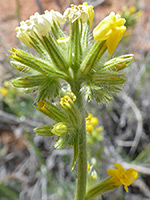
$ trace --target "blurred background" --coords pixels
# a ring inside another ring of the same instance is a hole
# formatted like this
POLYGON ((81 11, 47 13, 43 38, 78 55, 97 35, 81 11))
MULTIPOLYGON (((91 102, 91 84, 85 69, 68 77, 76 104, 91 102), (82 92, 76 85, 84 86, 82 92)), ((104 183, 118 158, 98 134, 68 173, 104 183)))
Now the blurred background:
MULTIPOLYGON (((73 156, 73 151, 69 149, 55 150, 53 146, 54 142, 53 139, 37 136, 33 131, 34 128, 48 122, 48 118, 43 115, 33 108, 34 100, 34 95, 30 96, 23 91, 15 88, 10 84, 10 80, 20 75, 10 66, 9 59, 6 55, 12 47, 16 47, 25 49, 29 52, 29 49, 19 42, 16 36, 15 28, 18 26, 20 21, 28 19, 28 17, 36 12, 42 13, 46 10, 54 9, 63 13, 66 8, 72 3, 77 4, 83 3, 82 0, 0 0, 0 200, 69 200, 73 199, 76 179, 76 172, 71 170, 71 163, 73 156)), ((115 96, 113 101, 108 104, 99 105, 94 102, 89 102, 88 111, 96 118, 98 123, 93 124, 92 130, 87 133, 88 143, 88 159, 91 166, 91 171, 94 182, 98 175, 100 180, 107 176, 106 171, 107 168, 112 168, 115 162, 122 164, 125 169, 130 168, 135 168, 139 173, 139 178, 129 187, 129 191, 127 194, 122 187, 97 199, 114 200, 150 200, 150 0, 88 0, 87 3, 93 5, 95 10, 95 18, 93 24, 93 28, 107 15, 112 11, 119 13, 126 19, 127 30, 122 40, 115 51, 115 56, 130 53, 135 55, 134 60, 131 65, 124 70, 128 78, 121 93, 115 96)))

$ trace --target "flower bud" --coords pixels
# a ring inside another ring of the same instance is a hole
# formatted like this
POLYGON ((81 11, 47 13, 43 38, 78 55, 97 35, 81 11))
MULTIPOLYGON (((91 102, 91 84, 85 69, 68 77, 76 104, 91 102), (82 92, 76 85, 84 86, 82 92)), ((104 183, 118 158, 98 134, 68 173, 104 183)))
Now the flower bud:
POLYGON ((58 123, 53 126, 52 133, 56 135, 61 136, 67 134, 67 128, 66 124, 65 124, 61 122, 59 123, 58 123))
POLYGON ((115 71, 117 71, 121 70, 127 66, 133 61, 133 56, 135 55, 131 54, 127 54, 129 55, 125 55, 114 58, 108 61, 104 64, 104 68, 107 69, 111 69, 115 71))

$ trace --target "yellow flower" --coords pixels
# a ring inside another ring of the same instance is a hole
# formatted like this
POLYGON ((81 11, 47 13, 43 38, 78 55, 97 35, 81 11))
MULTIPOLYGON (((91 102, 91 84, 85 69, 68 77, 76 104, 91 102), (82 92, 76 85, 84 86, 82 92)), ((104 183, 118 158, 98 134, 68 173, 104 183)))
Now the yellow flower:
POLYGON ((100 133, 104 130, 103 126, 98 126, 100 127, 96 128, 96 133, 100 133))
POLYGON ((0 87, 0 94, 4 97, 8 95, 8 89, 6 88, 0 87))
POLYGON ((73 105, 75 100, 76 100, 76 97, 73 92, 69 91, 66 91, 66 95, 62 98, 61 97, 60 104, 64 109, 66 107, 71 109, 73 105))
POLYGON ((86 129, 88 132, 92 132, 94 130, 94 126, 91 124, 86 124, 86 129))
POLYGON ((93 116, 91 113, 89 113, 87 118, 86 119, 86 129, 88 132, 92 132, 94 129, 94 128, 98 123, 98 118, 94 117, 93 116))
POLYGON ((85 2, 82 4, 83 10, 84 10, 88 13, 88 17, 90 29, 92 26, 94 17, 94 13, 93 6, 92 5, 88 5, 87 2, 85 2))
POLYGON ((124 169, 120 164, 116 163, 115 166, 118 169, 109 169, 107 170, 108 176, 109 174, 112 178, 112 182, 113 180, 117 186, 124 185, 124 190, 125 188, 126 192, 128 192, 128 188, 127 186, 131 185, 138 177, 138 172, 134 169, 131 168, 126 170, 126 172, 124 169))
POLYGON ((129 13, 132 14, 136 12, 137 10, 135 6, 131 6, 130 8, 129 6, 129 13))
POLYGON ((66 94, 71 97, 72 101, 74 102, 76 99, 76 97, 74 93, 70 91, 66 91, 66 94))
POLYGON ((114 15, 116 14, 113 12, 111 12, 109 16, 105 17, 93 31, 93 35, 95 40, 102 41, 106 40, 106 44, 109 54, 113 54, 119 42, 122 38, 123 36, 124 31, 125 33, 126 27, 124 25, 126 21, 124 18, 120 18, 122 17, 118 14, 114 15))
POLYGON ((94 116, 90 113, 89 113, 87 118, 85 119, 87 120, 92 118, 94 116))
POLYGON ((143 15, 143 11, 138 11, 136 14, 137 19, 138 19, 143 15))
POLYGON ((98 118, 96 117, 92 117, 90 121, 90 123, 94 126, 96 126, 98 123, 98 118))

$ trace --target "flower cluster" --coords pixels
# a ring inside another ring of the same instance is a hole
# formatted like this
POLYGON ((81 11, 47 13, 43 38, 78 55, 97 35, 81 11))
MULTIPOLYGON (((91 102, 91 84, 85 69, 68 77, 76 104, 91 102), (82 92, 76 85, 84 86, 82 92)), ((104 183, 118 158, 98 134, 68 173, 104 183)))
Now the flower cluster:
POLYGON ((94 116, 90 113, 89 113, 87 118, 86 119, 86 129, 88 132, 92 132, 94 129, 94 128, 98 123, 98 118, 96 117, 92 117, 94 116))
MULTIPOLYGON (((62 14, 54 10, 48 11, 41 15, 38 12, 31 16, 29 20, 22 21, 16 29, 18 39, 24 44, 35 49, 40 56, 35 56, 28 52, 18 49, 12 49, 10 57, 12 66, 19 71, 25 74, 25 75, 16 79, 12 80, 12 84, 16 87, 25 89, 29 92, 36 92, 37 96, 35 102, 35 108, 48 117, 53 120, 53 123, 41 126, 34 129, 37 134, 41 136, 51 136, 56 138, 55 144, 55 148, 73 147, 74 151, 74 155, 72 165, 73 169, 78 157, 78 172, 83 172, 78 177, 83 179, 84 185, 80 179, 78 187, 83 189, 77 191, 77 199, 85 199, 86 183, 87 180, 86 139, 87 134, 95 139, 101 140, 96 136, 102 131, 102 127, 95 128, 98 123, 98 119, 90 114, 86 119, 86 101, 94 99, 98 102, 109 102, 115 93, 119 92, 126 78, 120 71, 130 64, 133 59, 133 54, 119 56, 111 59, 109 54, 113 54, 126 29, 125 25, 125 20, 118 14, 112 13, 101 21, 93 30, 93 35, 94 41, 91 41, 90 32, 93 23, 94 13, 93 7, 85 2, 81 5, 72 5, 62 14), (61 24, 63 24, 68 20, 70 27, 70 31, 68 36, 62 29, 61 24), (103 55, 106 59, 101 59, 103 55)), ((117 187, 121 184, 125 184, 125 188, 132 183, 135 178, 132 170, 124 172, 119 166, 119 174, 123 173, 128 176, 126 181, 123 176, 118 175, 118 172, 108 170, 108 173, 113 177, 106 181, 106 189, 102 183, 103 192, 109 190, 108 184, 112 186, 109 188, 117 187), (114 181, 111 185, 109 180, 114 181)), ((99 189, 91 192, 95 195, 99 189)), ((97 177, 94 173, 93 177, 97 177)))
POLYGON ((103 135, 101 134, 103 130, 103 127, 102 126, 98 126, 97 128, 98 122, 99 121, 97 117, 95 117, 90 113, 89 113, 87 118, 86 119, 86 123, 87 137, 87 141, 88 145, 92 145, 103 140, 103 135))
POLYGON ((34 15, 30 16, 30 19, 25 21, 21 21, 20 24, 20 26, 16 28, 17 36, 17 37, 21 42, 30 47, 32 47, 32 42, 31 37, 37 38, 36 37, 37 34, 39 37, 44 36, 48 36, 48 34, 51 30, 54 25, 54 21, 56 23, 64 24, 65 23, 65 19, 63 17, 58 11, 50 10, 52 11, 45 11, 45 14, 40 15, 37 11, 34 15))
POLYGON ((144 13, 140 10, 139 12, 135 6, 133 6, 129 7, 129 8, 125 6, 126 7, 123 7, 121 12, 120 13, 121 16, 126 20, 126 24, 127 28, 132 27, 135 25, 142 15, 144 13))

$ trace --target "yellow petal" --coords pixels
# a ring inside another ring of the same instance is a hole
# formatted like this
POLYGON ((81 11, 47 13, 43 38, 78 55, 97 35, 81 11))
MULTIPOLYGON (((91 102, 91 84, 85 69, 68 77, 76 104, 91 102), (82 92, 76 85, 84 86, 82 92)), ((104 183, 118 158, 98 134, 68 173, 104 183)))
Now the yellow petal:
POLYGON ((113 177, 118 177, 119 179, 119 173, 117 169, 107 169, 107 174, 113 177))
POLYGON ((127 185, 129 185, 133 183, 138 177, 138 173, 135 169, 129 168, 131 169, 127 169, 125 173, 128 178, 128 182, 127 185))
POLYGON ((124 187, 124 188, 126 192, 128 192, 128 188, 125 184, 124 187))
POLYGON ((56 41, 59 43, 64 43, 69 41, 70 37, 63 37, 61 38, 60 38, 56 41))
POLYGON ((126 29, 126 28, 124 25, 122 28, 121 26, 119 30, 119 28, 112 32, 112 33, 109 38, 108 38, 106 42, 109 54, 111 54, 111 56, 114 52, 118 44, 122 38, 124 33, 126 29))
POLYGON ((110 24, 108 23, 109 24, 101 23, 96 27, 95 28, 93 31, 93 36, 95 40, 103 41, 104 40, 108 39, 110 35, 112 32, 112 30, 110 28, 110 24))
POLYGON ((116 26, 120 26, 119 27, 125 24, 126 20, 123 18, 121 18, 116 21, 116 26))
POLYGON ((114 166, 121 172, 121 171, 124 172, 125 171, 123 167, 121 167, 123 166, 118 163, 117 162, 114 166))

